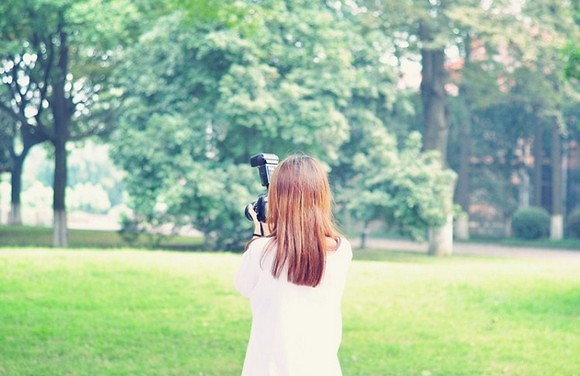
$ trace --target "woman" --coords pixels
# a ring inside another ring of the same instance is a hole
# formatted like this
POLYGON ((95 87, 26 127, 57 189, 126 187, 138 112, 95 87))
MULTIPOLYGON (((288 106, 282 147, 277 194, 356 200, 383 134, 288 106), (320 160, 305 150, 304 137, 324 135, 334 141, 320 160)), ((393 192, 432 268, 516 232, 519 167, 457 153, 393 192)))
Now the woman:
POLYGON ((250 205, 249 211, 254 219, 256 230, 243 255, 242 264, 235 277, 235 286, 242 295, 250 299, 253 318, 251 332, 243 368, 242 375, 254 376, 269 375, 306 376, 310 375, 325 376, 342 375, 337 354, 341 340, 342 322, 340 307, 347 271, 352 258, 352 251, 349 242, 339 235, 332 222, 331 204, 332 197, 326 173, 318 161, 308 156, 294 155, 281 162, 273 173, 268 194, 268 212, 266 224, 259 223, 250 205))

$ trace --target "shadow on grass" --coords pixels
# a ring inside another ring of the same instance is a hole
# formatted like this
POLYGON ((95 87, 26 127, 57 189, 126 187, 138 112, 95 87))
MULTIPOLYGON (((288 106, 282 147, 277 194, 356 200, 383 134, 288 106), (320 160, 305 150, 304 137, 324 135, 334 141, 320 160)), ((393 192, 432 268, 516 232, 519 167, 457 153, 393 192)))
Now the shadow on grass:
MULTIPOLYGON (((69 248, 142 248, 157 249, 179 251, 201 251, 203 248, 203 237, 197 237, 173 236, 162 239, 160 243, 156 245, 151 242, 150 238, 145 235, 141 235, 133 242, 127 242, 117 231, 82 230, 68 229, 69 240, 69 248)), ((52 229, 45 227, 23 226, 0 226, 0 247, 52 247, 52 229)))
POLYGON ((431 255, 425 252, 402 250, 394 250, 374 249, 353 249, 353 260, 358 261, 370 261, 383 262, 404 263, 425 264, 429 264, 442 262, 447 263, 457 261, 475 260, 480 261, 491 261, 501 259, 501 257, 474 255, 459 255, 437 256, 431 255))
POLYGON ((559 240, 553 240, 546 238, 529 240, 514 238, 497 238, 473 237, 468 240, 454 240, 458 243, 462 243, 495 244, 503 246, 514 247, 540 248, 549 249, 573 250, 578 251, 580 250, 580 238, 566 238, 559 240))
POLYGON ((353 249, 353 260, 364 261, 376 261, 399 262, 428 262, 431 258, 430 256, 424 253, 403 251, 399 251, 376 249, 353 249))

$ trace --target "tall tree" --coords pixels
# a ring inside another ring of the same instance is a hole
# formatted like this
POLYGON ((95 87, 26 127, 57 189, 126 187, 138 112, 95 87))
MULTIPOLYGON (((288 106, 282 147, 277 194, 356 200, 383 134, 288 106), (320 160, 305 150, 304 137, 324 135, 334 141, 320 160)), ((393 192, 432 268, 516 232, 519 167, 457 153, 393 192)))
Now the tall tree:
MULTIPOLYGON (((188 223, 203 231, 207 248, 238 248, 240 242, 248 238, 240 208, 254 198, 251 192, 259 192, 256 178, 247 163, 250 154, 267 151, 283 156, 296 151, 314 154, 332 167, 333 183, 340 193, 337 200, 343 207, 357 195, 355 189, 366 190, 399 185, 386 181, 394 178, 416 185, 416 189, 403 188, 414 195, 407 201, 400 201, 397 211, 385 212, 382 217, 399 222, 404 230, 421 232, 422 224, 438 221, 428 204, 421 204, 422 195, 434 185, 425 171, 416 172, 420 177, 406 179, 408 171, 399 167, 396 174, 388 174, 388 164, 374 165, 370 159, 353 167, 353 158, 371 145, 376 152, 398 155, 397 145, 384 129, 387 119, 397 106, 410 107, 405 101, 398 102, 393 70, 380 59, 389 48, 380 34, 361 36, 358 29, 336 9, 317 2, 289 1, 269 3, 258 2, 226 4, 202 22, 191 22, 180 11, 161 19, 141 40, 127 57, 126 66, 119 76, 119 84, 128 94, 127 110, 119 117, 119 127, 114 136, 114 158, 127 172, 126 180, 137 219, 154 226, 163 222, 188 223), (371 186, 367 177, 375 173, 382 175, 381 184, 371 186)), ((409 153, 409 161, 433 160, 432 156, 416 157, 413 152, 419 153, 420 142, 415 142, 409 153)), ((366 208, 388 207, 392 210, 395 201, 385 202, 366 202, 366 208)), ((435 176, 441 170, 432 163, 426 163, 435 176)))
MULTIPOLYGON (((442 224, 445 220, 441 205, 443 201, 441 195, 446 189, 446 178, 453 175, 446 171, 434 153, 421 153, 422 144, 420 135, 412 130, 417 129, 416 112, 413 100, 421 100, 415 94, 400 85, 397 69, 400 61, 393 65, 393 59, 387 59, 398 48, 396 41, 387 38, 359 17, 352 16, 348 18, 357 38, 352 42, 353 66, 357 75, 351 98, 344 112, 350 124, 350 137, 342 146, 338 160, 332 163, 331 176, 338 193, 337 202, 350 215, 343 218, 355 218, 361 227, 361 245, 364 249, 370 222, 376 220, 386 223, 389 228, 415 238, 424 238, 427 227, 442 224)), ((358 227, 347 223, 351 229, 358 227)))
POLYGON ((115 159, 128 173, 128 188, 134 200, 132 204, 137 216, 153 223, 156 214, 154 202, 164 202, 168 209, 166 220, 175 222, 177 218, 188 219, 206 235, 207 247, 231 248, 246 237, 240 205, 224 205, 233 199, 251 201, 250 189, 260 192, 248 163, 250 155, 262 152, 272 152, 283 156, 291 152, 308 152, 328 162, 337 158, 339 147, 348 136, 348 122, 341 111, 348 101, 354 78, 351 68, 351 55, 346 43, 345 30, 336 27, 338 19, 321 4, 296 1, 263 4, 238 2, 224 5, 223 11, 203 22, 193 22, 182 12, 177 12, 161 19, 145 34, 127 57, 124 69, 117 78, 128 99, 126 110, 119 118, 119 130, 114 134, 115 159), (226 171, 237 171, 222 188, 210 188, 216 181, 209 176, 223 176, 226 171), (237 189, 235 196, 230 189, 237 189))
POLYGON ((136 24, 135 9, 128 0, 102 3, 89 1, 52 1, 27 0, 3 2, 3 8, 14 17, 4 17, 0 24, 2 42, 1 53, 4 90, 1 108, 17 122, 24 139, 32 134, 32 141, 27 141, 27 147, 43 140, 48 140, 54 148, 53 219, 53 245, 66 247, 67 241, 66 203, 65 196, 67 181, 67 153, 66 146, 68 142, 102 132, 106 127, 112 104, 108 99, 114 97, 107 90, 108 75, 115 62, 115 56, 121 41, 128 37, 131 23, 136 24), (111 15, 117 17, 124 22, 111 22, 111 15))
MULTIPOLYGON (((431 0, 422 2, 406 1, 390 1, 384 2, 364 1, 367 18, 369 23, 374 24, 377 29, 392 35, 401 40, 406 49, 402 54, 420 56, 421 68, 421 79, 420 90, 422 102, 423 130, 423 146, 425 150, 438 152, 442 165, 447 165, 447 150, 449 131, 449 126, 446 85, 448 78, 445 66, 446 60, 445 50, 461 38, 457 28, 447 14, 453 7, 465 4, 466 2, 443 0, 431 0)), ((453 234, 452 219, 453 194, 455 183, 452 179, 449 183, 446 209, 447 217, 446 223, 430 230, 429 253, 439 255, 452 253, 453 234)), ((479 7, 479 2, 473 1, 467 1, 469 5, 475 7, 479 7)))
MULTIPOLYGON (((24 162, 29 152, 34 145, 47 141, 47 137, 41 132, 37 132, 36 122, 27 121, 26 111, 32 108, 27 102, 28 102, 26 93, 21 93, 20 85, 15 81, 9 81, 5 84, 14 92, 13 97, 17 98, 20 97, 20 101, 17 105, 19 117, 11 116, 5 119, 6 141, 5 147, 8 149, 10 178, 11 185, 10 210, 8 219, 8 223, 12 225, 22 225, 21 205, 22 175, 24 162)), ((0 107, 4 106, 0 103, 0 107)))
MULTIPOLYGON (((447 149, 449 129, 449 122, 447 116, 447 94, 445 88, 447 80, 447 73, 445 67, 445 46, 435 42, 435 33, 433 29, 434 25, 426 19, 420 19, 419 24, 419 37, 422 43, 421 52, 422 77, 420 89, 423 106, 424 130, 424 149, 438 151, 442 165, 447 165, 447 149)), ((444 198, 445 205, 446 221, 441 226, 429 228, 429 253, 436 255, 452 254, 453 240, 453 221, 452 208, 455 179, 449 182, 447 193, 444 198)), ((437 14, 443 11, 440 4, 432 4, 431 12, 437 14)))
POLYGON ((21 224, 21 212, 20 197, 22 182, 22 170, 24 162, 28 153, 33 146, 47 140, 47 136, 39 130, 43 122, 45 106, 45 99, 48 92, 47 77, 39 74, 33 74, 34 67, 39 64, 37 56, 23 52, 18 36, 26 30, 26 23, 13 23, 19 12, 24 12, 25 8, 22 3, 16 4, 2 3, 2 14, 7 15, 0 23, 2 42, 0 50, 0 76, 2 80, 2 87, 0 87, 0 109, 3 113, 3 133, 7 139, 5 145, 7 149, 10 161, 11 187, 11 208, 8 221, 10 224, 17 225, 21 224))

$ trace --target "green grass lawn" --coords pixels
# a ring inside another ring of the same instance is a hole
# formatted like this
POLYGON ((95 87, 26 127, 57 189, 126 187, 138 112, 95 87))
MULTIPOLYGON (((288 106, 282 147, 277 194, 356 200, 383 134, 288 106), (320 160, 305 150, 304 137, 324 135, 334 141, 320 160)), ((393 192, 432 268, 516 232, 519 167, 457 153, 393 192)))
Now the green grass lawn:
MULTIPOLYGON (((138 250, 95 250, 13 249, 0 249, 0 375, 239 375, 249 333, 251 316, 248 302, 237 294, 231 282, 241 255, 226 253, 192 253, 138 250)), ((579 375, 580 369, 580 260, 538 260, 462 257, 436 258, 415 254, 356 251, 343 302, 344 331, 340 356, 344 375, 579 375)))

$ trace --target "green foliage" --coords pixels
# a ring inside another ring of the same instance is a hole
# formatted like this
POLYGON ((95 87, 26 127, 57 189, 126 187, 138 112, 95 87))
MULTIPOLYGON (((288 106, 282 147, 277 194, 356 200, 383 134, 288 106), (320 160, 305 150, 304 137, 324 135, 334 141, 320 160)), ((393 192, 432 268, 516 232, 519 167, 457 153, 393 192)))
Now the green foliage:
POLYGON ((577 208, 568 215, 567 223, 567 227, 568 231, 571 236, 576 238, 580 238, 580 208, 577 208))
POLYGON ((244 207, 254 200, 259 191, 250 191, 251 186, 257 187, 259 179, 248 165, 234 165, 226 164, 219 166, 208 163, 197 163, 183 174, 182 180, 165 191, 161 197, 168 205, 168 213, 173 213, 173 218, 177 223, 186 224, 194 223, 198 229, 204 232, 207 249, 241 250, 243 243, 247 241, 251 226, 243 214, 244 207))
MULTIPOLYGON (((521 185, 512 180, 514 176, 528 175, 533 169, 533 163, 529 157, 533 153, 537 164, 541 159, 540 155, 550 155, 550 144, 546 141, 541 150, 534 150, 533 141, 557 124, 563 136, 576 127, 577 120, 573 109, 579 106, 577 86, 573 80, 565 81, 562 73, 574 67, 573 58, 573 44, 565 41, 577 40, 580 30, 574 19, 574 2, 559 2, 551 0, 523 2, 516 6, 511 1, 499 1, 474 7, 466 4, 451 8, 447 14, 466 33, 463 45, 459 45, 467 55, 463 66, 452 79, 459 84, 460 94, 455 100, 467 108, 469 116, 461 118, 455 108, 450 111, 456 123, 456 130, 468 128, 470 140, 470 154, 475 161, 469 181, 472 204, 491 205, 506 218, 512 213, 518 200, 517 195, 527 191, 521 185)), ((450 164, 456 167, 459 163, 458 152, 450 164)), ((453 143, 459 143, 459 135, 452 137, 453 143)), ((555 185, 554 191, 561 190, 555 185)))
MULTIPOLYGON (((378 58, 378 52, 362 51, 360 40, 333 12, 318 3, 295 7, 293 3, 265 3, 252 6, 257 32, 248 32, 241 21, 215 20, 202 26, 198 23, 190 24, 179 11, 163 18, 129 51, 123 67, 118 73, 118 82, 125 92, 125 110, 118 119, 119 127, 112 137, 115 161, 128 173, 125 181, 136 217, 154 227, 166 222, 181 224, 191 223, 205 234, 208 245, 223 248, 240 247, 240 243, 247 239, 248 225, 242 213, 243 207, 254 199, 258 192, 256 176, 247 163, 251 155, 260 152, 272 152, 283 156, 298 151, 313 154, 330 164, 339 159, 339 149, 357 127, 364 126, 351 114, 353 93, 362 99, 372 97, 375 102, 393 103, 396 95, 384 68, 371 66, 369 60, 378 58), (161 202, 165 209, 161 214, 153 209, 161 202)), ((380 124, 377 115, 366 112, 380 124)))
POLYGON ((0 38, 4 43, 0 48, 0 58, 7 63, 0 72, 4 78, 2 88, 9 97, 13 108, 20 106, 19 110, 37 130, 48 133, 55 132, 51 111, 56 111, 54 88, 58 77, 66 76, 66 111, 72 126, 73 136, 78 137, 89 129, 105 126, 102 122, 103 110, 111 110, 111 103, 104 104, 106 98, 115 96, 108 92, 108 79, 122 45, 135 37, 135 27, 140 22, 136 7, 128 0, 104 1, 40 0, 10 1, 5 2, 10 10, 8 14, 15 12, 20 16, 4 18, 0 22, 0 38), (60 48, 66 39, 66 51, 60 48), (19 80, 11 80, 11 74, 19 80), (59 72, 64 67, 67 72, 59 72), (50 111, 43 111, 47 107, 50 111))
POLYGON ((192 224, 205 234, 207 247, 213 249, 222 248, 231 249, 240 248, 250 230, 243 214, 243 207, 253 199, 249 189, 258 179, 253 175, 250 166, 236 166, 226 162, 219 164, 204 157, 202 136, 189 126, 188 120, 177 115, 153 115, 147 121, 146 128, 141 130, 126 126, 121 127, 115 137, 117 148, 113 153, 113 159, 128 172, 124 181, 131 199, 130 204, 135 213, 137 219, 145 225, 144 230, 151 230, 166 224, 172 224, 178 227, 192 224))
POLYGON ((396 147, 395 140, 379 127, 369 127, 365 144, 369 148, 354 155, 353 167, 361 173, 356 175, 348 189, 338 199, 352 210, 356 218, 365 223, 375 219, 382 219, 404 234, 420 239, 424 237, 425 231, 429 227, 441 225, 445 222, 447 209, 445 205, 446 199, 450 194, 449 190, 455 175, 451 170, 447 170, 442 167, 436 152, 422 153, 421 135, 413 132, 404 142, 399 152, 396 147))
POLYGON ((510 217, 517 209, 517 199, 514 186, 506 178, 511 172, 510 168, 503 163, 497 162, 489 166, 476 166, 473 170, 471 182, 472 186, 472 196, 470 199, 471 203, 475 205, 489 206, 493 208, 504 217, 510 217))
POLYGON ((512 229, 515 236, 524 239, 537 239, 549 236, 550 226, 550 215, 545 209, 538 207, 530 207, 525 209, 520 209, 515 212, 512 221, 512 229))
MULTIPOLYGON (((240 245, 246 226, 240 209, 254 198, 257 191, 250 188, 255 182, 246 163, 250 155, 261 151, 274 152, 283 157, 290 152, 299 151, 314 154, 330 166, 340 206, 363 220, 382 218, 417 237, 430 225, 440 224, 445 219, 443 204, 452 175, 437 164, 435 154, 422 154, 420 138, 414 133, 398 151, 396 140, 387 132, 385 123, 393 118, 393 125, 416 115, 407 98, 398 101, 393 68, 381 62, 381 58, 393 45, 375 33, 356 34, 357 26, 339 17, 327 8, 314 5, 296 7, 290 2, 253 6, 262 21, 253 25, 262 29, 256 33, 247 33, 238 22, 227 27, 191 26, 177 13, 163 19, 134 47, 119 78, 128 95, 127 110, 120 119, 120 126, 114 138, 116 162, 128 172, 126 181, 136 215, 149 224, 170 221, 184 224, 190 221, 205 234, 210 244, 228 248, 240 245), (168 207, 163 214, 155 213, 155 204, 162 202, 168 207)), ((394 126, 403 135, 403 126, 394 126)))
POLYGON ((580 50, 577 45, 573 42, 568 42, 563 50, 563 54, 565 59, 564 74, 567 79, 573 79, 580 80, 580 50))

